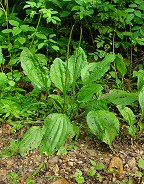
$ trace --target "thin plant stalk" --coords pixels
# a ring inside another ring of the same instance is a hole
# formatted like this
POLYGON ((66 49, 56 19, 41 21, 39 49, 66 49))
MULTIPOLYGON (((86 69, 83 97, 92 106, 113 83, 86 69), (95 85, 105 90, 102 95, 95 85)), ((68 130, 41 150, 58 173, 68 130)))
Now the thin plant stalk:
POLYGON ((64 107, 63 105, 64 113, 68 114, 67 113, 67 104, 66 106, 67 102, 67 96, 66 98, 67 94, 66 95, 68 87, 67 84, 68 86, 68 79, 69 81, 68 76, 69 78, 68 74, 69 76, 68 69, 68 65, 69 53, 69 49, 71 40, 72 34, 74 27, 74 25, 73 25, 71 30, 68 43, 67 50, 66 66, 66 69, 65 82, 63 94, 64 96, 64 107))
POLYGON ((42 14, 40 14, 36 28, 35 33, 34 31, 34 35, 30 44, 29 50, 30 49, 31 49, 33 43, 35 38, 35 36, 39 27, 40 22, 41 20, 42 14))

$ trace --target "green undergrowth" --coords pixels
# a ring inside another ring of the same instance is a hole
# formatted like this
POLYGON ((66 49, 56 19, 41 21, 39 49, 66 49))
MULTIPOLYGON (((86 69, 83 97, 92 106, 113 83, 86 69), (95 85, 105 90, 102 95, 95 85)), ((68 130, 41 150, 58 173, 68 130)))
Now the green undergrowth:
POLYGON ((19 4, 12 5, 8 1, 0 2, 0 16, 1 28, 0 39, 1 43, 0 48, 0 119, 1 123, 9 123, 12 127, 12 134, 26 126, 28 131, 16 140, 11 142, 11 146, 1 153, 2 155, 9 156, 19 154, 23 156, 30 150, 40 147, 40 153, 43 154, 51 155, 60 150, 63 145, 69 140, 77 139, 80 135, 81 130, 85 129, 113 149, 112 143, 119 134, 121 130, 121 125, 126 125, 127 130, 126 134, 131 136, 133 140, 140 139, 144 126, 144 73, 141 55, 144 51, 139 51, 144 44, 144 31, 143 27, 144 17, 144 6, 143 1, 130 1, 121 3, 121 1, 116 0, 111 3, 107 1, 91 1, 87 0, 83 1, 44 1, 38 0, 35 2, 29 0, 19 4), (19 7, 24 14, 22 16, 19 11, 14 7, 19 7), (89 37, 85 32, 89 32, 89 37), (136 58, 139 53, 140 58, 136 58))

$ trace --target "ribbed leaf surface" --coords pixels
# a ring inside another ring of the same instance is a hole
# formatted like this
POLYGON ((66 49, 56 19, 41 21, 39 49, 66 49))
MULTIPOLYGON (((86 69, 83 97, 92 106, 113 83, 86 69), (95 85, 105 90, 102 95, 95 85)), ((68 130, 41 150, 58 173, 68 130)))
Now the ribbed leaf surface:
POLYGON ((19 151, 21 155, 23 155, 28 151, 36 148, 40 145, 42 138, 45 132, 45 129, 38 126, 34 126, 30 128, 23 136, 21 142, 20 140, 19 151))
POLYGON ((87 119, 88 125, 92 132, 94 134, 103 142, 104 142, 110 146, 110 147, 112 146, 112 142, 118 134, 119 132, 119 121, 115 115, 111 112, 104 110, 99 110, 97 111, 90 111, 87 116, 87 119))
POLYGON ((40 89, 46 90, 50 87, 51 83, 49 76, 49 71, 47 67, 47 59, 44 55, 40 54, 33 54, 30 50, 26 49, 24 49, 21 54, 20 58, 22 69, 23 67, 24 72, 28 77, 30 79, 34 86, 36 86, 40 89))
POLYGON ((71 135, 69 134, 73 133, 73 128, 71 123, 68 117, 64 114, 63 114, 53 113, 55 114, 50 114, 45 120, 45 127, 46 131, 44 136, 40 147, 41 153, 47 152, 49 156, 50 155, 54 153, 64 144, 67 139, 68 135, 71 135))

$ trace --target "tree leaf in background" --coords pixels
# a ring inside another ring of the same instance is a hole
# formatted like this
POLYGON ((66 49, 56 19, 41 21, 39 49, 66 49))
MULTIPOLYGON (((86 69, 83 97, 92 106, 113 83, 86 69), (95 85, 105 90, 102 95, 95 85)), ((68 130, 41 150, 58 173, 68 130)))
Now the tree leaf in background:
POLYGON ((46 90, 50 87, 51 83, 49 76, 49 71, 47 67, 47 59, 44 55, 40 54, 33 54, 30 50, 26 49, 24 49, 21 54, 20 58, 22 69, 23 67, 24 72, 28 77, 30 79, 34 86, 38 87, 39 89, 46 90))
POLYGON ((129 14, 128 14, 126 19, 125 22, 127 24, 129 24, 131 21, 132 19, 133 21, 134 15, 133 13, 129 14))
POLYGON ((68 117, 64 114, 53 113, 55 114, 50 114, 45 120, 45 126, 44 126, 46 130, 45 135, 44 133, 43 139, 41 143, 40 148, 41 153, 47 152, 48 154, 49 155, 50 155, 56 152, 66 141, 69 135, 74 133, 72 124, 71 123, 68 117))
POLYGON ((112 143, 116 136, 118 135, 119 131, 119 121, 115 115, 111 112, 104 110, 100 110, 96 111, 90 111, 87 116, 87 119, 88 125, 92 132, 94 134, 103 142, 104 142, 110 146, 111 147, 112 147, 112 143))

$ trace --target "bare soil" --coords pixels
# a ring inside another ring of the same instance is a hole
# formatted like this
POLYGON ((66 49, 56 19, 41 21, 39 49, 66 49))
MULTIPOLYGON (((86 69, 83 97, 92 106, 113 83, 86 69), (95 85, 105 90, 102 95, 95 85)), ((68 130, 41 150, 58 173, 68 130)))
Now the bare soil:
MULTIPOLYGON (((0 161, 0 183, 3 184, 13 184, 17 183, 28 184, 34 183, 35 184, 69 184, 73 184, 77 183, 75 179, 75 174, 78 169, 81 171, 85 181, 84 184, 119 184, 123 182, 130 184, 144 184, 144 177, 138 177, 137 174, 140 170, 143 174, 144 172, 138 165, 139 158, 144 158, 144 142, 142 137, 135 141, 133 141, 122 131, 116 139, 113 144, 113 151, 105 144, 98 141, 95 136, 91 137, 86 134, 87 133, 82 133, 78 141, 75 142, 74 146, 71 146, 71 149, 64 154, 57 153, 51 156, 41 156, 38 149, 29 152, 23 157, 19 155, 5 158, 2 157, 0 161), (95 161, 97 164, 104 163, 105 168, 101 170, 97 170, 95 176, 88 176, 87 173, 92 165, 90 161, 91 160, 95 161)), ((14 134, 11 133, 11 129, 8 124, 3 124, 0 130, 1 136, 0 149, 3 150, 9 145, 11 140, 17 138, 22 132, 22 130, 14 134)))

